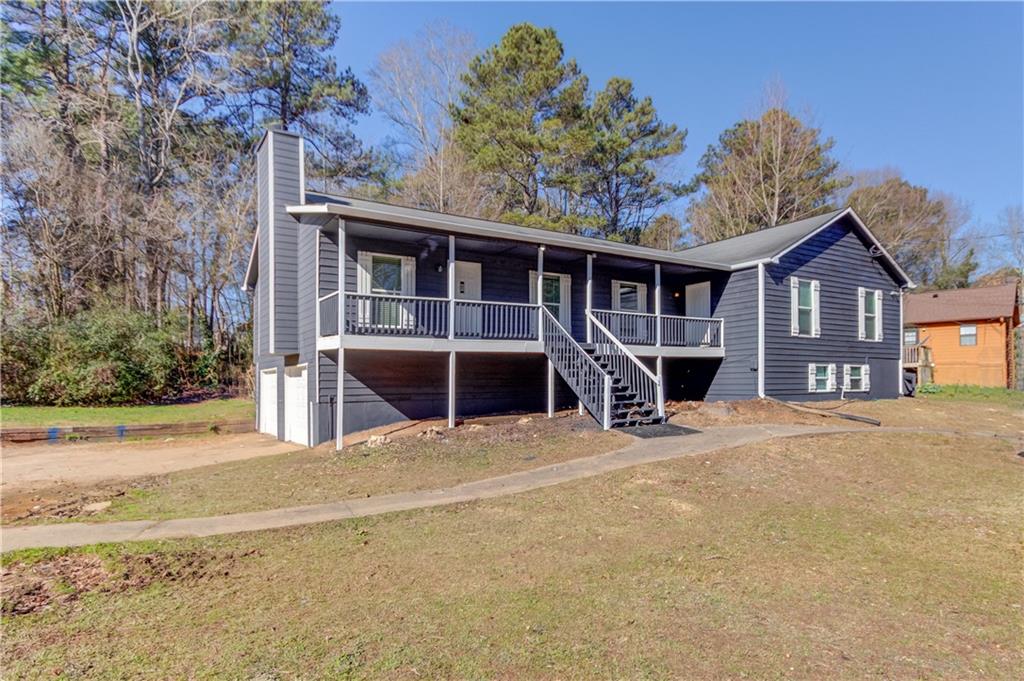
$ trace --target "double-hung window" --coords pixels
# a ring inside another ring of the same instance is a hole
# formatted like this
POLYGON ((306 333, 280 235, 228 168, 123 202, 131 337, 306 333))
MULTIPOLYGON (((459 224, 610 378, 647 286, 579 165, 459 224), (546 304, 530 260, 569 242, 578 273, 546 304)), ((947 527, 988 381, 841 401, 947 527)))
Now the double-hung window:
POLYGON ((961 324, 959 328, 959 337, 961 346, 977 346, 977 324, 961 324))
POLYGON ((918 344, 918 329, 914 328, 910 328, 908 329, 904 329, 904 335, 903 344, 906 346, 913 346, 918 344))
POLYGON ((852 365, 848 364, 844 366, 844 381, 843 386, 845 392, 867 392, 870 388, 870 369, 869 365, 852 365))
POLYGON ((641 283, 612 280, 612 308, 617 311, 636 312, 643 313, 647 312, 647 285, 641 283))
POLYGON ((858 340, 877 341, 883 341, 882 322, 883 299, 881 290, 870 290, 859 286, 858 291, 858 340))
POLYGON ((800 279, 791 276, 790 280, 791 294, 791 336, 821 337, 820 321, 820 283, 816 280, 800 279))
POLYGON ((808 365, 808 392, 816 393, 833 392, 836 390, 836 364, 819 364, 813 363, 808 365))

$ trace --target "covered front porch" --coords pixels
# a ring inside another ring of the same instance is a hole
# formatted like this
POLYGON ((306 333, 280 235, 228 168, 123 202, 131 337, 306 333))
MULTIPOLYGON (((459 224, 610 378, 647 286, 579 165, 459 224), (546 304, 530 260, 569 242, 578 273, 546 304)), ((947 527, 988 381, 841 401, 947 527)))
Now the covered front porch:
POLYGON ((724 320, 712 316, 712 278, 722 273, 685 265, 669 264, 545 245, 461 236, 375 223, 333 219, 320 226, 317 245, 316 324, 318 350, 334 348, 542 352, 541 305, 546 309, 578 343, 592 342, 595 333, 606 332, 640 355, 724 357, 724 320))

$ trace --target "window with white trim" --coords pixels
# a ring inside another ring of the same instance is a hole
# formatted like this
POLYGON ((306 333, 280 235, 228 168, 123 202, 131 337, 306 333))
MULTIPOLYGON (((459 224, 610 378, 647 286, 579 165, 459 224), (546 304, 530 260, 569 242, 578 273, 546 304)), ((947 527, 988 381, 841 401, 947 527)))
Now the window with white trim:
POLYGON ((820 337, 821 333, 820 320, 820 281, 814 280, 800 279, 796 277, 790 277, 791 295, 791 336, 820 337))
POLYGON ((642 283, 612 280, 612 309, 618 311, 647 313, 647 285, 642 283))
POLYGON ((973 346, 977 345, 977 324, 961 324, 959 328, 959 337, 961 346, 973 346))
POLYGON ((863 287, 858 287, 858 339, 876 342, 883 340, 882 324, 883 294, 882 290, 870 290, 863 287))
POLYGON ((918 344, 918 328, 908 328, 904 330, 904 335, 903 344, 906 346, 913 346, 918 344))
POLYGON ((836 364, 822 364, 812 363, 808 365, 808 392, 816 393, 833 392, 836 390, 836 364))
POLYGON ((867 392, 870 388, 870 368, 868 364, 860 365, 855 365, 845 364, 844 369, 843 389, 847 392, 867 392))

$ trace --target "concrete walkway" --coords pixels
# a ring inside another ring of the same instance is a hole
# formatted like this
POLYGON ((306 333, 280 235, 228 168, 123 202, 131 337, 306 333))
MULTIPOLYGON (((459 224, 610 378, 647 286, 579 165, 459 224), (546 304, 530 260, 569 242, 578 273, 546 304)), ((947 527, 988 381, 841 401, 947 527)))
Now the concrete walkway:
POLYGON ((641 440, 637 439, 621 450, 441 489, 406 492, 320 504, 208 517, 99 523, 74 523, 5 528, 0 536, 3 551, 44 547, 67 547, 109 542, 197 537, 280 528, 459 503, 508 495, 590 477, 633 466, 721 450, 783 437, 851 432, 923 432, 918 429, 802 426, 798 425, 749 425, 716 428, 690 435, 641 440))

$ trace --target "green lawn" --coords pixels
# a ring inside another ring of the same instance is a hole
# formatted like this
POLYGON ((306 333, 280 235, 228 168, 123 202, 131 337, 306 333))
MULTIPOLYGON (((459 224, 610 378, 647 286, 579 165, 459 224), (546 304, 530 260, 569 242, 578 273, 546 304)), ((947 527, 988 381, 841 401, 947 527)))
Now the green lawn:
POLYGON ((185 404, 102 407, 63 407, 7 406, 0 407, 0 422, 3 428, 70 426, 99 426, 155 424, 193 422, 235 421, 254 418, 254 405, 251 399, 225 398, 185 404))
POLYGON ((5 586, 15 597, 5 599, 1 661, 6 678, 154 678, 323 679, 377 678, 632 679, 1021 678, 1023 589, 1020 577, 1024 460, 1002 439, 869 432, 789 439, 659 463, 509 497, 366 519, 212 538, 5 555, 5 586))
POLYGON ((968 385, 940 385, 930 384, 918 387, 919 393, 926 396, 930 399, 948 399, 962 401, 970 401, 1004 405, 1017 408, 1024 408, 1024 392, 1002 388, 985 387, 968 385))

